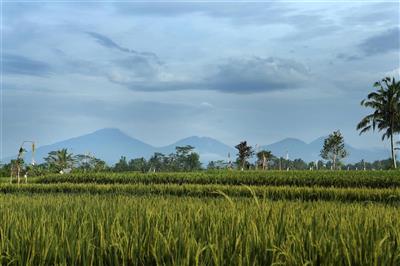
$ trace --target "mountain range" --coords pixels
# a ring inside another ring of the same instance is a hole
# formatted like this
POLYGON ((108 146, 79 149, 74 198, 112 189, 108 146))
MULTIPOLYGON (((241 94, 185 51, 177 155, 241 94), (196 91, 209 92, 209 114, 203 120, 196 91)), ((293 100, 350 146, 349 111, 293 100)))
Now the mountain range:
MULTIPOLYGON (((148 158, 155 152, 160 152, 164 154, 169 154, 175 152, 175 147, 180 146, 189 145, 193 146, 200 155, 200 159, 204 165, 213 160, 226 160, 229 152, 234 160, 237 152, 235 148, 209 137, 202 137, 194 136, 182 139, 172 144, 161 147, 156 147, 129 136, 118 129, 112 128, 104 128, 96 131, 92 133, 69 139, 49 145, 38 147, 35 152, 35 160, 39 163, 43 162, 43 158, 51 151, 67 148, 70 153, 77 154, 84 154, 89 153, 105 161, 110 165, 118 161, 121 156, 126 156, 128 159, 141 157, 148 158)), ((258 149, 262 149, 271 150, 275 156, 289 157, 291 159, 300 158, 307 162, 314 161, 320 159, 320 153, 325 137, 321 137, 309 143, 307 143, 295 138, 286 138, 280 141, 267 145, 261 145, 258 149)), ((358 149, 346 144, 346 148, 349 154, 345 161, 351 163, 357 162, 363 159, 367 161, 379 160, 388 158, 390 154, 388 150, 382 149, 358 149)), ((26 160, 29 161, 32 153, 28 152, 25 155, 26 160)), ((6 158, 4 162, 9 162, 12 158, 6 158)))

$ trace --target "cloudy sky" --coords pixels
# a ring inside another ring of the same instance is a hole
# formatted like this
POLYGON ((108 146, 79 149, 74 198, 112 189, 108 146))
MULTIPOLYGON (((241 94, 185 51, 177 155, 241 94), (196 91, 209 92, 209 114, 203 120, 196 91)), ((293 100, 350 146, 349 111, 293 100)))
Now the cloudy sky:
POLYGON ((251 144, 268 144, 286 137, 295 137, 308 142, 339 128, 347 142, 356 147, 389 147, 381 142, 378 133, 359 137, 355 125, 368 111, 360 106, 360 102, 372 88, 373 82, 387 75, 399 75, 399 2, 348 2, 344 3, 310 2, 218 3, 214 2, 122 3, 58 2, 3 2, 2 17, 2 128, 3 138, 1 150, 3 157, 14 154, 22 139, 35 139, 40 146, 107 127, 116 127, 130 135, 154 145, 164 145, 191 135, 210 136, 232 145, 246 138, 251 144))

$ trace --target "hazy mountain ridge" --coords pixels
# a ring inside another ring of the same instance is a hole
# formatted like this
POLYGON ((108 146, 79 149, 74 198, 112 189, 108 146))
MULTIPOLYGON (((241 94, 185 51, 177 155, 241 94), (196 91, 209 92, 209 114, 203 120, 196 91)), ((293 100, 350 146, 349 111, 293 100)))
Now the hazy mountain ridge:
MULTIPOLYGON (((260 147, 262 149, 271 150, 275 156, 281 156, 285 158, 288 154, 289 159, 293 159, 300 158, 307 162, 321 160, 320 154, 320 150, 322 149, 325 137, 320 137, 309 143, 308 144, 300 140, 292 138, 287 138, 281 141, 268 145, 264 145, 260 147)), ((345 144, 345 147, 349 154, 344 161, 348 163, 360 162, 363 158, 366 161, 370 161, 381 160, 389 158, 390 154, 389 150, 381 149, 377 148, 371 149, 361 149, 353 147, 349 144, 345 144)))
MULTIPOLYGON (((169 154, 175 152, 175 147, 180 146, 189 145, 193 146, 200 155, 200 160, 205 164, 211 160, 226 160, 229 152, 234 160, 236 156, 236 149, 217 140, 209 137, 203 137, 193 136, 182 139, 172 144, 160 147, 156 147, 129 136, 118 129, 112 128, 105 128, 94 132, 62 141, 49 145, 38 147, 35 153, 35 160, 40 164, 50 151, 66 148, 74 154, 82 154, 89 153, 105 161, 111 165, 118 161, 121 156, 125 156, 129 159, 133 158, 142 157, 148 158, 155 152, 160 152, 165 154, 169 154)), ((309 143, 293 138, 286 138, 280 141, 267 145, 263 145, 259 146, 258 150, 264 149, 271 150, 274 155, 284 157, 288 154, 290 159, 300 158, 308 162, 320 159, 319 154, 323 144, 325 137, 321 137, 309 143)), ((346 147, 349 152, 349 156, 345 162, 357 162, 363 159, 367 161, 371 161, 389 158, 389 151, 384 149, 358 149, 346 144, 346 147)), ((27 152, 25 156, 26 160, 30 162, 31 153, 27 152)), ((3 161, 8 162, 11 158, 7 158, 3 161)))

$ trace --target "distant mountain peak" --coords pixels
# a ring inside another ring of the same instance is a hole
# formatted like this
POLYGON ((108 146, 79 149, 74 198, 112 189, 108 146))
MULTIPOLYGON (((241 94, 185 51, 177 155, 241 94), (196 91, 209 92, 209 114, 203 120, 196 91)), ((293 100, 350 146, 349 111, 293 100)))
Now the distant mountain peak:
MULTIPOLYGON (((108 164, 112 164, 119 160, 120 156, 125 156, 129 159, 143 157, 148 159, 154 152, 161 152, 165 154, 169 154, 175 152, 175 147, 178 146, 190 145, 194 147, 196 152, 200 153, 200 159, 204 164, 211 160, 225 160, 228 154, 235 155, 236 151, 234 147, 225 144, 214 138, 203 136, 192 136, 179 140, 172 144, 161 147, 155 147, 132 137, 117 128, 103 128, 87 134, 61 141, 48 145, 38 147, 35 153, 35 158, 39 163, 51 151, 67 148, 70 153, 77 154, 83 154, 89 152, 99 158, 105 160, 108 164)), ((288 155, 290 159, 301 158, 306 161, 314 161, 320 158, 320 150, 322 149, 323 141, 326 137, 320 137, 308 144, 301 140, 296 138, 286 138, 280 141, 267 145, 262 145, 260 149, 271 150, 274 155, 285 157, 288 155)), ((370 150, 353 148, 346 144, 346 148, 350 154, 346 161, 349 162, 355 162, 363 159, 370 161, 381 159, 386 159, 388 156, 388 151, 383 149, 378 149, 370 150)), ((25 156, 28 158, 31 156, 29 151, 25 156)), ((15 156, 5 159, 8 160, 15 158, 15 156)))
POLYGON ((303 141, 299 139, 295 138, 288 137, 286 138, 285 138, 279 141, 272 144, 270 145, 279 144, 287 143, 292 144, 294 143, 304 145, 308 144, 303 141))
POLYGON ((107 127, 105 128, 99 129, 93 132, 108 132, 106 131, 115 132, 123 132, 118 128, 111 127, 107 127))
POLYGON ((210 137, 203 136, 199 136, 193 135, 194 136, 190 136, 183 139, 182 140, 192 139, 197 140, 216 140, 210 137))
POLYGON ((93 134, 113 134, 128 135, 124 133, 124 132, 117 128, 103 128, 101 129, 100 129, 88 134, 88 135, 93 134))

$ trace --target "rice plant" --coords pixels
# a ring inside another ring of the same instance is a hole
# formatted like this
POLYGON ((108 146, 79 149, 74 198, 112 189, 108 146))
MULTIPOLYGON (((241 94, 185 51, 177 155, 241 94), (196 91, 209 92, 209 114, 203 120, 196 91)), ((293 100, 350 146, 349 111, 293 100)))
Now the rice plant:
POLYGON ((63 175, 55 174, 33 179, 30 182, 45 183, 89 183, 112 184, 203 184, 242 185, 250 185, 259 186, 263 185, 284 186, 303 186, 344 187, 356 187, 387 188, 400 187, 400 171, 243 171, 216 171, 212 172, 171 173, 140 173, 136 172, 116 173, 82 173, 63 175))
POLYGON ((312 264, 310 265, 400 265, 400 230, 399 207, 390 205, 325 202, 270 201, 262 198, 247 198, 184 198, 165 196, 137 197, 117 195, 3 195, 0 198, 1 209, 0 220, 0 238, 1 264, 24 265, 52 265, 56 264, 71 265, 267 265, 275 264, 288 265, 312 264))

